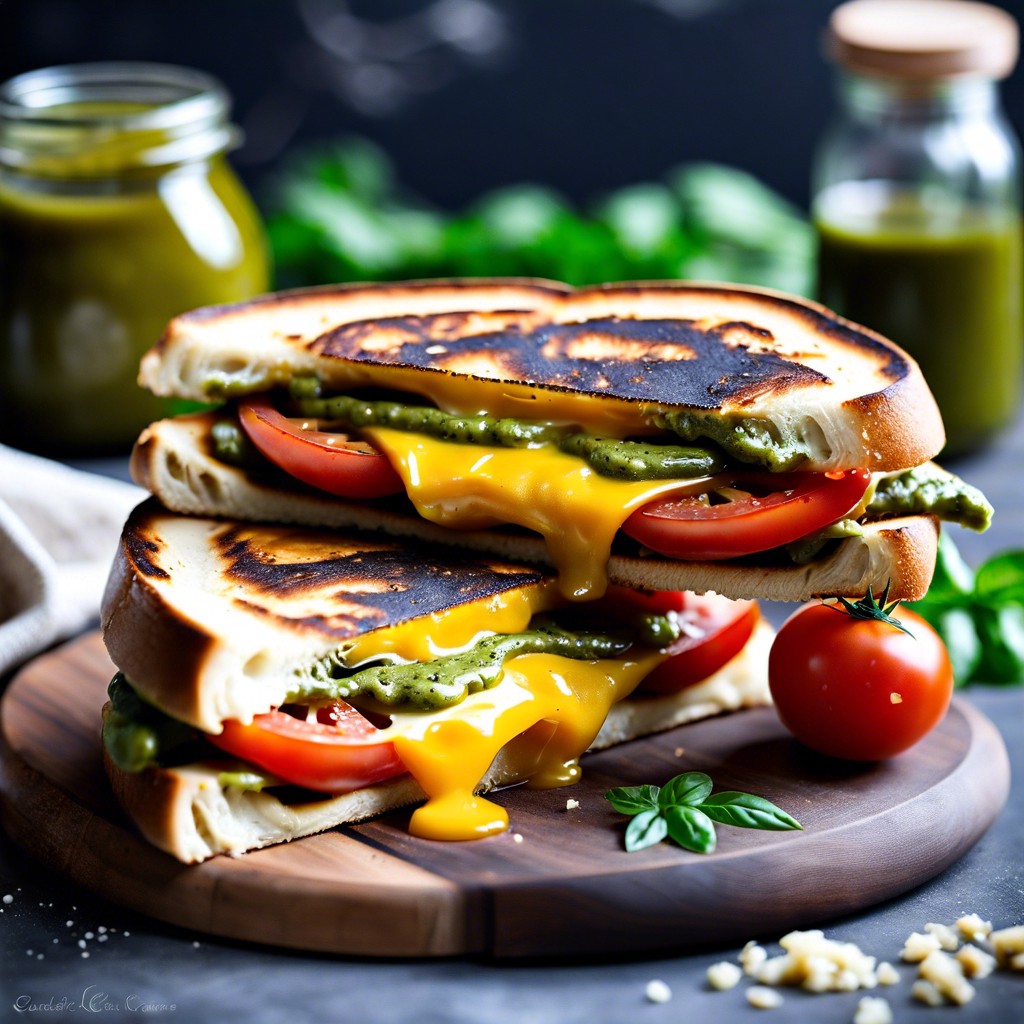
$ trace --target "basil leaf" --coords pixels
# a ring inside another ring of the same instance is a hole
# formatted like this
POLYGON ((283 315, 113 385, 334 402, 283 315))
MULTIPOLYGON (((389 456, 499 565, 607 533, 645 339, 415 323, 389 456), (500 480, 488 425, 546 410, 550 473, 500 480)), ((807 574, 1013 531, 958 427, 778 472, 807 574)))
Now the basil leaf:
POLYGON ((1024 606, 1016 604, 1007 604, 997 608, 979 607, 975 608, 975 620, 978 630, 982 654, 974 677, 980 681, 994 683, 1015 683, 1024 680, 1024 606))
POLYGON ((628 852, 635 852, 657 844, 663 840, 668 832, 666 820, 657 810, 646 810, 635 815, 627 826, 625 838, 625 847, 628 852))
POLYGON ((802 829, 801 825, 787 813, 765 799, 755 795, 731 791, 717 793, 700 804, 700 810, 713 820, 727 825, 765 830, 783 830, 802 829))
POLYGON ((669 836, 682 847, 697 853, 711 853, 716 849, 717 840, 714 825, 710 817, 697 808, 689 806, 672 806, 665 811, 665 819, 669 836))
POLYGON ((659 787, 645 785, 637 787, 626 787, 614 788, 603 794, 615 810, 622 814, 633 815, 649 810, 658 810, 659 787))
POLYGON ((707 774, 694 771, 681 774, 673 778, 662 787, 658 796, 658 804, 663 810, 673 806, 697 806, 712 793, 712 780, 707 774))
POLYGON ((981 566, 975 578, 975 592, 978 599, 989 602, 1007 602, 1024 603, 1024 550, 1010 550, 996 556, 981 566))
POLYGON ((968 609, 957 607, 935 609, 924 616, 937 631, 945 644, 952 664, 955 683, 958 687, 966 684, 976 672, 982 658, 982 647, 973 616, 968 609))

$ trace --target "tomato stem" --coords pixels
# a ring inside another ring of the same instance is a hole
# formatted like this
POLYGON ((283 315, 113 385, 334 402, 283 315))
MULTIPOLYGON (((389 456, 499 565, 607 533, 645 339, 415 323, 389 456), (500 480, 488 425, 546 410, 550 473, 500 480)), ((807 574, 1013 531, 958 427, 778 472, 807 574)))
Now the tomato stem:
POLYGON ((873 593, 869 587, 864 597, 854 603, 843 597, 838 598, 838 605, 829 605, 837 610, 848 614, 855 619, 864 620, 874 620, 888 624, 912 637, 914 636, 893 614, 899 605, 899 601, 887 602, 891 584, 890 578, 882 592, 880 601, 876 599, 873 593))

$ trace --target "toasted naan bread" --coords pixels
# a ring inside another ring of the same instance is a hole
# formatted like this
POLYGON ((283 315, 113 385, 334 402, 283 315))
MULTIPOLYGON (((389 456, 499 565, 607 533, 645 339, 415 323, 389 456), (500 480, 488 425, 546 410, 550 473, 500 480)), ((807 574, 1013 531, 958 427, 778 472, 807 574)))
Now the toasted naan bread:
POLYGON ((861 467, 884 473, 917 465, 939 453, 945 438, 938 409, 917 364, 891 342, 812 303, 778 293, 746 287, 692 283, 620 284, 574 290, 556 283, 498 280, 336 287, 285 292, 234 305, 202 309, 177 317, 142 362, 139 383, 158 394, 200 401, 270 389, 298 375, 316 375, 330 388, 341 390, 372 381, 432 396, 442 384, 449 397, 467 388, 476 396, 527 386, 536 397, 577 395, 595 401, 612 417, 684 410, 755 420, 776 439, 797 441, 807 453, 800 469, 821 470, 861 467))
MULTIPOLYGON (((354 503, 322 493, 278 473, 261 479, 211 457, 208 438, 213 414, 197 414, 154 423, 142 435, 132 455, 132 475, 139 484, 160 496, 163 503, 177 512, 319 526, 383 531, 393 536, 490 553, 499 557, 545 565, 550 564, 547 546, 539 535, 513 528, 451 530, 422 519, 404 499, 354 503)), ((736 599, 750 598, 800 602, 821 596, 862 597, 868 588, 879 588, 889 579, 892 599, 916 600, 925 594, 933 572, 938 538, 938 521, 932 516, 916 515, 865 524, 863 535, 842 540, 823 557, 802 565, 758 562, 754 555, 741 561, 678 561, 644 551, 624 538, 607 563, 610 581, 637 589, 711 591, 736 599)))
MULTIPOLYGON (((545 586, 554 595, 551 573, 449 548, 425 548, 377 536, 176 515, 151 498, 132 513, 124 532, 102 605, 104 640, 112 659, 142 698, 177 719, 215 735, 228 717, 246 721, 286 701, 297 666, 307 666, 361 638, 468 608, 472 615, 458 627, 471 637, 494 622, 494 601, 512 592, 531 594, 543 603, 545 586)), ((148 840, 185 862, 196 862, 218 853, 238 853, 373 816, 424 797, 424 793, 408 775, 339 796, 292 795, 280 790, 251 791, 222 782, 221 772, 239 767, 227 754, 196 763, 125 773, 104 753, 115 794, 148 840)), ((713 714, 769 702, 766 663, 772 630, 760 621, 744 650, 709 678, 670 696, 631 697, 615 703, 592 747, 607 746, 713 714)), ((537 752, 512 740, 499 754, 481 783, 483 791, 529 776, 537 752)))

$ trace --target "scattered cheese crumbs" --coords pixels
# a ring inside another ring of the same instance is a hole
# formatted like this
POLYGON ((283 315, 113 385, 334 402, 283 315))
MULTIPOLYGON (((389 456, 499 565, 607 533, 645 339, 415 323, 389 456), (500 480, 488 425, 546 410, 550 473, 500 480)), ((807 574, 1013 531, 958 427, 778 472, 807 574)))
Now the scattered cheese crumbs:
POLYGON ((680 758, 684 756, 685 748, 681 747, 676 747, 674 750, 674 755, 676 758, 680 758))
POLYGON ((892 1024, 893 1020, 892 1012, 888 1002, 884 998, 874 997, 862 997, 859 1002, 853 1020, 853 1024, 892 1024))
POLYGON ((196 949, 200 948, 200 945, 199 941, 193 941, 192 946, 192 947, 196 949))
POLYGON ((988 976, 994 970, 996 963, 995 957, 974 945, 965 945, 955 954, 956 958, 961 965, 967 977, 980 979, 988 976))
POLYGON ((786 953, 782 956, 766 959, 752 972, 760 984, 800 986, 811 992, 848 991, 874 987, 877 983, 875 972, 875 958, 865 955, 856 945, 827 939, 821 930, 791 931, 779 941, 786 953))
POLYGON ((965 938, 974 941, 979 941, 987 937, 992 931, 992 922, 983 920, 976 912, 958 919, 955 924, 965 938))
POLYGON ((80 939, 79 938, 78 943, 79 948, 84 949, 86 946, 86 942, 84 939, 80 939))
POLYGON ((580 804, 578 800, 570 798, 566 802, 566 811, 571 810, 579 808, 580 804))
POLYGON ((896 692, 890 692, 890 702, 895 705, 902 703, 903 699, 900 693, 896 692))
POLYGON ((1024 924, 990 932, 989 938, 998 961, 1003 966, 1009 966, 1014 970, 1024 970, 1024 943, 1024 924))
POLYGON ((81 954, 81 958, 89 958, 91 954, 87 951, 83 951, 81 954))
POLYGON ((74 921, 70 919, 66 921, 66 925, 65 926, 69 928, 73 927, 74 923, 74 921))
POLYGON ((100 926, 96 929, 99 934, 103 934, 107 932, 108 929, 104 926, 100 926))
POLYGON ((764 963, 767 958, 767 951, 761 946, 752 940, 746 943, 739 956, 739 961, 745 973, 749 975, 756 975, 758 968, 764 963))
MULTIPOLYGON (((519 833, 513 833, 512 838, 515 843, 523 843, 524 839, 523 835, 519 833)), ((124 933, 126 936, 130 933, 126 932, 124 933)))
POLYGON ((889 986, 897 984, 900 979, 900 974, 892 964, 886 961, 882 961, 878 966, 876 973, 876 977, 879 984, 885 986, 889 986))
POLYGON ((707 970, 707 981, 711 988, 720 991, 726 991, 736 986, 742 977, 742 971, 738 966, 730 962, 723 961, 711 965, 707 970))
POLYGON ((906 940, 900 956, 905 962, 922 962, 931 952, 940 950, 940 943, 936 935, 913 932, 906 940))
POLYGON ((952 928, 944 924, 936 923, 925 923, 924 930, 926 933, 934 935, 939 942, 941 948, 946 951, 954 951, 958 948, 960 941, 956 931, 952 928))
POLYGON ((770 1009, 782 1006, 783 998, 776 990, 760 985, 755 985, 746 990, 746 999, 751 1006, 761 1009, 770 1009))
POLYGON ((932 983, 945 1000, 962 1006, 974 998, 975 990, 965 977, 962 965, 945 951, 937 950, 930 953, 920 964, 919 973, 921 978, 932 983))
POLYGON ((919 979, 914 982, 911 991, 912 997, 921 1002, 933 1007, 944 1005, 944 1000, 942 996, 933 984, 925 980, 919 979))
POLYGON ((3 903, 7 905, 13 903, 14 897, 12 894, 5 894, 2 899, 3 903))
POLYGON ((670 987, 663 981, 659 979, 653 979, 646 984, 645 995, 647 1000, 653 1003, 667 1003, 672 997, 672 993, 670 987))
POLYGON ((84 936, 86 940, 92 940, 95 936, 92 931, 86 931, 84 936))

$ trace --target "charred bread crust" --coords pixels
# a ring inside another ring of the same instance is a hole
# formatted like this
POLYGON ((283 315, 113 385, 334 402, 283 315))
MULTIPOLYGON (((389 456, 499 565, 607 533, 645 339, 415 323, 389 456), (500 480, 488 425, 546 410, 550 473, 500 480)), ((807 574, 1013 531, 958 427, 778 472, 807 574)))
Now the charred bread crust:
MULTIPOLYGON (((218 776, 227 765, 207 762, 169 768, 152 767, 136 774, 123 772, 103 749, 104 765, 117 800, 147 841, 185 863, 195 863, 221 853, 236 854, 361 821, 422 800, 425 793, 410 776, 403 776, 349 794, 284 805, 272 792, 248 792, 221 786, 218 776)), ((629 697, 613 706, 590 750, 598 750, 716 714, 770 703, 766 674, 768 650, 774 633, 762 620, 744 650, 712 677, 675 695, 629 697)), ((523 780, 526 776, 507 752, 501 751, 477 791, 485 792, 523 780)), ((109 702, 104 709, 104 717, 110 712, 109 702)))
POLYGON ((316 374, 341 384, 368 362, 474 379, 478 384, 527 383, 532 388, 586 393, 649 411, 709 410, 761 420, 784 435, 811 438, 807 467, 822 470, 860 466, 886 472, 918 465, 942 449, 944 433, 938 409, 917 364, 890 341, 811 302, 765 289, 693 282, 617 284, 573 290, 559 283, 510 279, 346 286, 278 293, 243 303, 197 310, 174 319, 159 342, 143 359, 138 382, 156 393, 205 401, 207 381, 214 378, 243 392, 285 384, 295 374, 316 374), (495 334, 470 355, 454 351, 460 343, 482 334, 491 321, 495 334), (677 329, 670 342, 661 343, 658 324, 672 321, 677 329), (372 334, 373 348, 364 352, 361 341, 372 334), (605 375, 618 377, 610 389, 605 375))
MULTIPOLYGON (((266 484, 252 479, 243 471, 215 460, 205 452, 203 438, 210 421, 202 414, 155 423, 143 433, 132 455, 132 474, 137 483, 155 493, 166 506, 178 512, 382 531, 398 537, 413 537, 429 543, 455 545, 515 560, 547 564, 544 540, 531 533, 506 530, 454 531, 430 523, 398 503, 357 504, 288 484, 266 484)), ((804 565, 757 565, 734 562, 678 562, 657 556, 613 555, 607 567, 611 581, 635 588, 712 591, 737 599, 751 598, 797 602, 820 596, 863 596, 867 588, 880 589, 890 579, 892 599, 915 600, 923 596, 933 573, 939 525, 933 517, 920 515, 868 523, 862 536, 840 542, 827 556, 804 565)))

